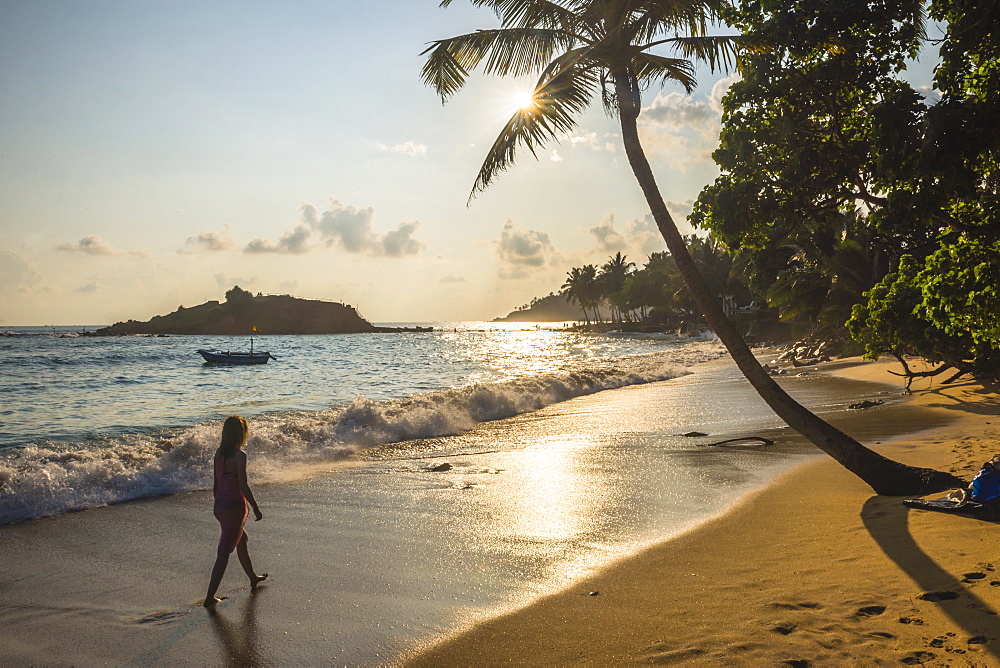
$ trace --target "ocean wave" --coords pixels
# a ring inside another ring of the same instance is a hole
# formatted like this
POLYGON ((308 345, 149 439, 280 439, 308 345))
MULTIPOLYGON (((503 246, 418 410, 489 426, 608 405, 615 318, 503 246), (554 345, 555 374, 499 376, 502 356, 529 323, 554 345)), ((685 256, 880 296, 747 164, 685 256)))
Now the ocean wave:
MULTIPOLYGON (((717 345, 617 359, 566 371, 439 390, 382 402, 359 396, 346 405, 319 411, 262 414, 251 418, 251 437, 246 448, 253 460, 254 483, 283 482, 316 465, 343 460, 368 447, 459 434, 485 422, 530 412, 568 399, 605 390, 669 379, 684 373, 687 366, 722 355, 717 345)), ((19 521, 141 498, 211 488, 210 462, 218 442, 221 422, 213 420, 190 427, 135 434, 119 434, 71 444, 44 442, 5 451, 0 457, 0 524, 19 521)))

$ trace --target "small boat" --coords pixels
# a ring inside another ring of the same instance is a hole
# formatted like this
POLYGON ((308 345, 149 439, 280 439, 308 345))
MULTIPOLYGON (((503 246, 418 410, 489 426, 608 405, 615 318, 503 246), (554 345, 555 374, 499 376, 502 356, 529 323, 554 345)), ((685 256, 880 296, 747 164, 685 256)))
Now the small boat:
POLYGON ((266 364, 269 359, 277 359, 268 352, 232 352, 228 351, 199 349, 197 352, 204 358, 207 363, 230 364, 266 364))
POLYGON ((238 364, 242 365, 255 364, 265 364, 271 359, 278 360, 269 351, 253 351, 253 339, 251 336, 250 343, 250 352, 236 352, 217 350, 200 349, 196 351, 204 358, 206 363, 219 364, 238 364))

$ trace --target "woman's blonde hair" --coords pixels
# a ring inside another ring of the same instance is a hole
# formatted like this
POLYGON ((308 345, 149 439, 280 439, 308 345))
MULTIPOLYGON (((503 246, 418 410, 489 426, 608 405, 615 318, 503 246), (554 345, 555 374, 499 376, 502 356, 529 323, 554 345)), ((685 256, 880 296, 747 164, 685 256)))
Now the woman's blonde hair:
POLYGON ((217 452, 224 457, 231 457, 244 447, 247 439, 249 430, 247 420, 241 416, 234 415, 227 418, 223 427, 220 445, 217 452))

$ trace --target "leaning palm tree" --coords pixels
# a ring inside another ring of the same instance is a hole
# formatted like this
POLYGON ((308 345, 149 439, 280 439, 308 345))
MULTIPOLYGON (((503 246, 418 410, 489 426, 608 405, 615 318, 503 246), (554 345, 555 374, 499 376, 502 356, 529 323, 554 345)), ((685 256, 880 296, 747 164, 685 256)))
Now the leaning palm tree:
MULTIPOLYGON (((516 149, 523 146, 532 152, 575 127, 578 115, 599 95, 607 112, 618 117, 628 160, 677 268, 706 319, 754 388, 781 419, 882 494, 924 493, 961 485, 962 481, 951 474, 903 465, 872 451, 806 409, 787 394, 761 366, 700 275, 665 204, 639 140, 637 121, 641 108, 641 91, 651 85, 675 81, 691 93, 696 83, 693 61, 706 62, 710 67, 727 69, 737 62, 741 38, 710 36, 721 3, 717 0, 470 0, 474 5, 489 8, 499 17, 502 26, 431 42, 422 55, 427 55, 422 77, 445 101, 461 89, 473 69, 481 68, 485 73, 502 76, 538 75, 532 104, 516 112, 495 140, 474 183, 470 199, 515 162, 516 149), (653 50, 672 48, 679 57, 667 57, 653 50)), ((449 6, 452 0, 442 0, 441 7, 449 6)))

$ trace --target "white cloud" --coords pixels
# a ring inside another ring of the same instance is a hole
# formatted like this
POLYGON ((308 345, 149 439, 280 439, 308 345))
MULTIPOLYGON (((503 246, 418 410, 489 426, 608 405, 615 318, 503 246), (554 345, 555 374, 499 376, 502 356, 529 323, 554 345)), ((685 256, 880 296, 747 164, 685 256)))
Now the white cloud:
POLYGON ((644 146, 650 154, 668 156, 675 167, 684 168, 698 164, 708 164, 712 162, 711 154, 717 146, 719 133, 721 129, 722 100, 731 85, 739 79, 738 74, 717 81, 708 96, 697 97, 676 92, 658 94, 649 105, 643 109, 640 118, 640 135, 644 146))
POLYGON ((644 123, 652 123, 674 129, 691 128, 702 130, 714 123, 718 123, 719 115, 708 101, 697 100, 691 96, 675 92, 671 92, 665 95, 661 93, 656 96, 650 105, 642 110, 641 119, 644 123))
POLYGON ((599 137, 596 132, 586 132, 582 133, 574 133, 568 136, 565 141, 574 147, 578 147, 587 148, 594 151, 606 151, 613 152, 617 150, 617 144, 610 139, 617 139, 618 135, 607 133, 599 137))
POLYGON ((420 224, 417 220, 407 223, 400 223, 395 230, 386 233, 382 239, 381 244, 384 254, 390 257, 401 257, 418 254, 423 248, 425 244, 413 236, 420 224))
POLYGON ((589 228, 589 232, 597 239, 597 251, 611 253, 626 249, 627 244, 623 236, 616 231, 614 225, 614 214, 609 214, 599 225, 589 228))
POLYGON ((0 251, 0 292, 7 292, 30 293, 41 282, 42 276, 33 262, 22 254, 10 251, 0 251))
MULTIPOLYGON (((630 248, 645 255, 655 252, 665 250, 665 242, 655 222, 650 214, 646 214, 642 219, 634 219, 629 223, 628 236, 630 248)), ((686 221, 693 209, 694 199, 689 199, 682 202, 670 200, 665 200, 666 206, 681 234, 695 234, 694 228, 686 221)))
POLYGON ((371 207, 359 209, 351 205, 345 205, 335 199, 331 199, 329 208, 321 214, 313 205, 307 203, 300 208, 301 218, 311 229, 318 231, 327 246, 336 244, 349 253, 363 253, 377 243, 377 236, 371 229, 375 210, 371 207))
POLYGON ((465 283, 466 279, 463 277, 459 277, 452 275, 448 275, 443 277, 439 280, 439 283, 448 284, 461 283, 465 283))
POLYGON ((712 108, 718 114, 720 119, 722 114, 722 100, 731 85, 741 79, 740 74, 733 74, 728 77, 722 78, 715 83, 709 97, 709 102, 712 108))
POLYGON ((672 129, 691 129, 704 133, 717 135, 722 114, 722 100, 731 85, 740 79, 738 73, 716 81, 707 98, 699 98, 674 91, 666 94, 660 93, 656 96, 649 106, 643 109, 639 120, 644 123, 663 126, 672 129))
POLYGON ((77 244, 64 243, 57 246, 57 250, 71 252, 81 252, 87 254, 98 256, 104 256, 120 255, 125 252, 118 249, 108 243, 99 236, 89 236, 82 239, 77 244))
MULTIPOLYGON (((665 243, 651 215, 648 214, 641 219, 633 219, 629 224, 629 234, 632 248, 640 255, 647 256, 653 252, 665 250, 665 243)), ((667 202, 668 209, 672 208, 671 203, 667 202)))
POLYGON ((509 219, 505 222, 500 238, 493 241, 501 262, 500 277, 514 279, 527 277, 533 271, 551 264, 558 255, 547 233, 540 231, 520 228, 509 219))
POLYGON ((379 143, 376 145, 378 150, 384 152, 391 152, 412 157, 420 155, 425 155, 427 151, 427 146, 411 140, 402 143, 390 146, 384 143, 379 143))
POLYGON ((260 238, 254 239, 244 248, 244 253, 269 253, 302 254, 318 248, 335 246, 349 253, 391 257, 402 257, 418 254, 426 245, 414 236, 420 225, 419 221, 400 223, 395 229, 381 235, 371 229, 375 210, 371 207, 360 209, 331 198, 329 208, 321 213, 314 205, 307 203, 300 207, 300 223, 280 237, 276 243, 260 238))
POLYGON ((563 159, 556 149, 553 149, 549 156, 550 160, 554 162, 563 162, 563 159))
POLYGON ((206 251, 215 252, 229 250, 235 247, 235 243, 230 234, 231 225, 225 224, 221 231, 210 231, 202 232, 195 236, 189 237, 185 242, 185 248, 180 249, 178 253, 193 253, 201 251, 206 251))
POLYGON ((281 236, 276 243, 260 238, 255 238, 244 248, 244 252, 252 254, 261 253, 298 254, 308 253, 311 249, 310 239, 313 232, 305 225, 298 225, 281 236))
MULTIPOLYGON (((620 232, 616 227, 614 215, 610 213, 599 225, 589 228, 589 232, 595 237, 596 243, 588 254, 603 257, 618 252, 634 257, 646 256, 653 252, 664 250, 665 244, 651 215, 647 214, 644 218, 631 220, 620 232)), ((678 204, 673 202, 667 202, 668 208, 677 218, 678 204)))

